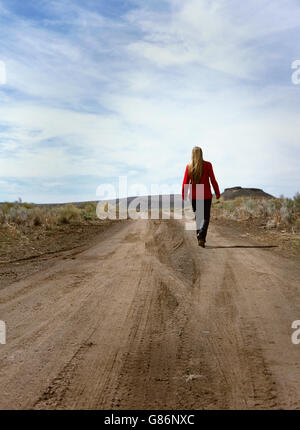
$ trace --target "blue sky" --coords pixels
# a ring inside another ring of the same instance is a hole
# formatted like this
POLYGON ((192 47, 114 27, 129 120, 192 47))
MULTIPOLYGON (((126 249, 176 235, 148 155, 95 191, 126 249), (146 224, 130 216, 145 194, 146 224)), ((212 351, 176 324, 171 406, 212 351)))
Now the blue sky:
POLYGON ((292 83, 292 62, 300 58, 300 3, 296 0, 250 0, 246 3, 235 0, 99 0, 80 1, 76 0, 0 0, 0 60, 6 69, 6 83, 0 83, 0 201, 21 199, 36 202, 58 202, 96 200, 96 188, 103 183, 116 183, 119 176, 127 175, 129 184, 143 183, 150 190, 150 184, 172 185, 172 192, 179 192, 185 166, 189 160, 192 147, 197 144, 203 148, 204 158, 212 162, 221 189, 232 186, 259 187, 272 194, 292 196, 299 190, 300 152, 300 86, 292 83))

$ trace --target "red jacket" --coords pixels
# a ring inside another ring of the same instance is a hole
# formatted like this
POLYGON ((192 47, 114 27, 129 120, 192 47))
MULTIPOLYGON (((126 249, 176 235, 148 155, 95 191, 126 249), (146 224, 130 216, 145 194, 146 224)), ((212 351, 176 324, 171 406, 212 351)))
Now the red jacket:
POLYGON ((186 167, 184 178, 182 186, 182 197, 185 201, 188 197, 186 194, 188 189, 191 189, 190 199, 208 199, 212 198, 212 196, 209 179, 210 179, 217 198, 220 194, 219 187, 214 175, 212 164, 207 161, 203 161, 203 173, 201 178, 200 183, 204 185, 204 189, 202 192, 202 187, 199 187, 200 189, 196 196, 196 185, 192 182, 188 173, 188 164, 186 167), (190 180, 192 185, 189 187, 183 185, 190 184, 190 180))

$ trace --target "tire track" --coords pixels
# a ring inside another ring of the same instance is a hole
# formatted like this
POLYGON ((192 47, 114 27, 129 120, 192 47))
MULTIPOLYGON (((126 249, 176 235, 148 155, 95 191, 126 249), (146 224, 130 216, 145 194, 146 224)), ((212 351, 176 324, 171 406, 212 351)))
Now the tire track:
POLYGON ((232 242, 211 228, 208 238, 213 247, 204 249, 198 247, 194 232, 184 230, 184 222, 176 220, 140 220, 127 224, 108 235, 100 243, 77 255, 76 260, 61 260, 52 268, 19 282, 0 292, 0 315, 7 319, 9 328, 8 344, 0 350, 1 370, 0 379, 3 395, 0 401, 0 408, 53 409, 257 409, 297 408, 300 404, 300 370, 297 346, 290 344, 290 323, 300 315, 299 286, 299 268, 291 261, 285 266, 279 256, 261 249, 231 247, 232 242))

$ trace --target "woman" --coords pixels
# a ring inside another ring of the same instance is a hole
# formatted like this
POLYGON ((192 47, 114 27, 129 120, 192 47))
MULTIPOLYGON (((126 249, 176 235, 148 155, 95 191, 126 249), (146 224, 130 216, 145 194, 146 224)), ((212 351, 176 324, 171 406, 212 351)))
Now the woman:
POLYGON ((196 217, 196 223, 198 244, 204 248, 205 248, 206 237, 210 218, 210 213, 212 197, 209 178, 211 182, 217 199, 221 198, 220 197, 219 187, 214 175, 213 168, 211 163, 203 160, 202 148, 195 146, 192 151, 191 161, 186 167, 182 188, 182 197, 185 201, 187 198, 188 184, 190 184, 191 191, 192 207, 196 217), (204 210, 201 215, 201 209, 204 203, 204 210), (203 184, 202 187, 197 187, 197 184, 203 184), (204 211, 204 219, 203 217, 203 213, 204 211))

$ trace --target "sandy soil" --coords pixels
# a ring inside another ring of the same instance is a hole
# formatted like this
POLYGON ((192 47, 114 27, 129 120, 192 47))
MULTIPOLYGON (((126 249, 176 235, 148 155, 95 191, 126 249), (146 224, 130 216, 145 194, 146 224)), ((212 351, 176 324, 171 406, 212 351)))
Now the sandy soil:
POLYGON ((140 220, 119 223, 102 233, 90 247, 77 253, 58 256, 54 263, 25 278, 11 283, 0 290, 0 319, 7 323, 7 345, 0 345, 0 409, 215 409, 278 409, 300 408, 300 346, 291 343, 291 322, 300 318, 299 265, 296 260, 278 254, 270 247, 258 244, 227 228, 225 235, 222 226, 211 223, 206 249, 198 248, 194 231, 185 231, 183 222, 174 220, 140 220))
POLYGON ((300 261, 300 236, 299 232, 288 231, 284 229, 277 228, 267 229, 264 222, 260 219, 238 220, 234 220, 227 218, 216 217, 212 216, 213 223, 222 227, 222 234, 226 235, 227 229, 230 233, 230 237, 231 237, 237 234, 241 236, 255 241, 256 244, 267 245, 271 243, 274 247, 273 251, 281 255, 291 257, 300 261))
POLYGON ((0 225, 0 289, 31 274, 51 265, 59 258, 69 257, 77 254, 90 247, 96 242, 101 239, 99 235, 116 224, 126 222, 126 220, 119 220, 115 221, 107 220, 98 220, 93 222, 74 224, 57 225, 50 229, 48 229, 43 226, 36 227, 22 226, 17 228, 11 224, 8 229, 0 225))

